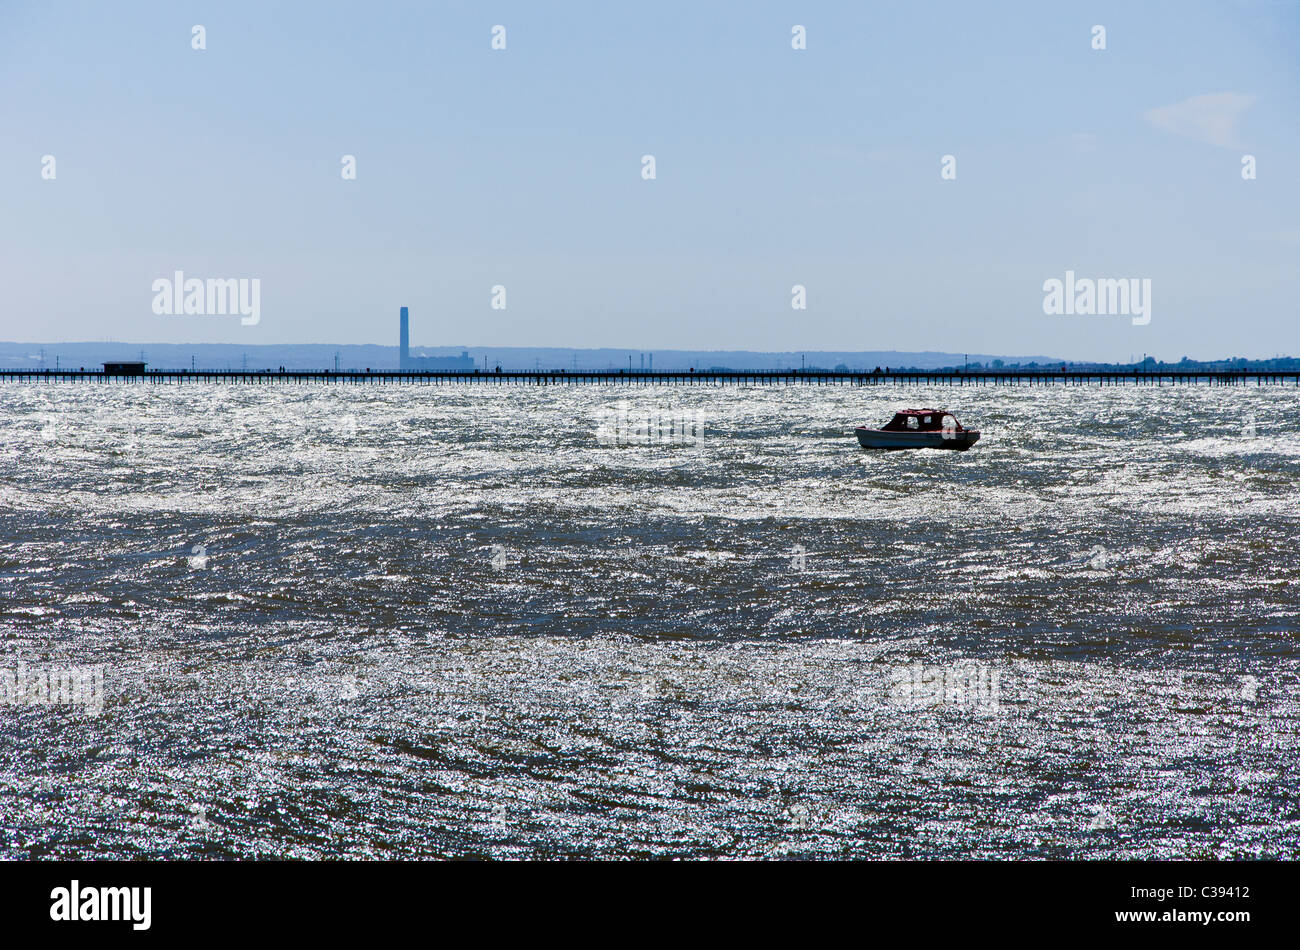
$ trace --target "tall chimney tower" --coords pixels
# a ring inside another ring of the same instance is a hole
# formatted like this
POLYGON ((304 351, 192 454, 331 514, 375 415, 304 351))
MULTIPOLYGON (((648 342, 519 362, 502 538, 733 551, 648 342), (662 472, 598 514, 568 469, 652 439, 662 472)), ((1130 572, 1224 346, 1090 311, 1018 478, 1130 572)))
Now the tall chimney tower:
POLYGON ((402 306, 400 310, 399 353, 399 369, 406 369, 409 357, 409 320, 408 307, 402 306))

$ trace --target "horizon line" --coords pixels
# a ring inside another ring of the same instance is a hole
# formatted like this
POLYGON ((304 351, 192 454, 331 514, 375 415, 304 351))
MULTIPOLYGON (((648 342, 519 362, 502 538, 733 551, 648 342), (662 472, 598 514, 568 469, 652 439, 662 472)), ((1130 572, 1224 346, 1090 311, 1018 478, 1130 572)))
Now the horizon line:
MULTIPOLYGON (((1076 359, 1036 354, 1019 356, 993 353, 962 353, 952 350, 904 350, 798 349, 788 350, 647 348, 500 344, 409 344, 411 349, 433 349, 470 351, 549 350, 577 353, 616 352, 622 354, 749 354, 769 356, 857 356, 895 354, 902 356, 963 356, 967 358, 1029 361, 1055 364, 1138 365, 1152 359, 1160 363, 1194 362, 1205 363, 1245 360, 1249 362, 1297 359, 1289 354, 1254 357, 1227 355, 1207 358, 1184 355, 1176 360, 1164 359, 1148 353, 1139 358, 1134 353, 1129 360, 1076 359)), ((169 347, 232 347, 246 350, 289 347, 317 347, 339 349, 347 347, 373 347, 400 352, 400 345, 380 343, 325 343, 303 342, 255 343, 244 344, 225 341, 209 342, 149 342, 118 340, 81 340, 28 342, 0 340, 0 346, 27 347, 92 346, 169 347)))

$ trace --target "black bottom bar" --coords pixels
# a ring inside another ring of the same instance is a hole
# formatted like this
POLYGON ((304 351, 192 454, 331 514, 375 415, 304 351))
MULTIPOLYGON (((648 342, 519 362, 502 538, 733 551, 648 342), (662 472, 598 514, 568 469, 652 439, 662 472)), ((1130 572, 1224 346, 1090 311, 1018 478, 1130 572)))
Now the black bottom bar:
POLYGON ((652 929, 671 939, 715 930, 731 936, 793 926, 805 938, 849 932, 871 942, 887 933, 940 942, 958 934, 988 942, 1007 937, 1142 935, 1183 939, 1188 933, 1205 933, 1227 946, 1285 923, 1295 866, 1275 863, 798 863, 639 864, 285 863, 40 863, 0 865, 0 911, 9 940, 32 933, 47 938, 127 937, 286 938, 299 944, 314 937, 375 939, 421 934, 430 941, 468 928, 496 940, 507 929, 548 940, 579 933, 613 938, 652 929), (68 913, 74 880, 81 908, 126 907, 117 920, 53 920, 68 913), (149 888, 146 931, 144 890, 103 893, 106 888, 149 888))

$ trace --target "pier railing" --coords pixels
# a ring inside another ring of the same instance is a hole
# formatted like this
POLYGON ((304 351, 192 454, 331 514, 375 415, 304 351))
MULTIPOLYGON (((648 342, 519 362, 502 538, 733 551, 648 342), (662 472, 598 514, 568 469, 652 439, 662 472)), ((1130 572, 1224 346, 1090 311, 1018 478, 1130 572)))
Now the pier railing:
POLYGON ((251 370, 147 370, 143 373, 107 373, 101 370, 35 369, 0 369, 0 382, 18 383, 177 384, 219 384, 258 385, 289 384, 399 385, 554 386, 598 385, 635 387, 650 386, 898 386, 914 387, 1017 386, 1283 386, 1300 387, 1300 370, 1158 371, 1023 370, 846 372, 799 370, 653 371, 421 371, 369 370, 363 371, 251 370))

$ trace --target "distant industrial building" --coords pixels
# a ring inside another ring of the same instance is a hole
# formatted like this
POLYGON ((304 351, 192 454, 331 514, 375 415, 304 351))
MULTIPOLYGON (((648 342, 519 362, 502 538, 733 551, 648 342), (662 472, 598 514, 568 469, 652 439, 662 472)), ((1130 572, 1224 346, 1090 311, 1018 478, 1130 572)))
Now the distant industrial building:
POLYGON ((408 307, 400 307, 399 330, 399 369, 414 371, 436 370, 451 371, 471 371, 475 368, 473 359, 464 350, 459 357, 452 356, 434 357, 423 355, 412 356, 410 352, 409 339, 409 316, 408 307))

